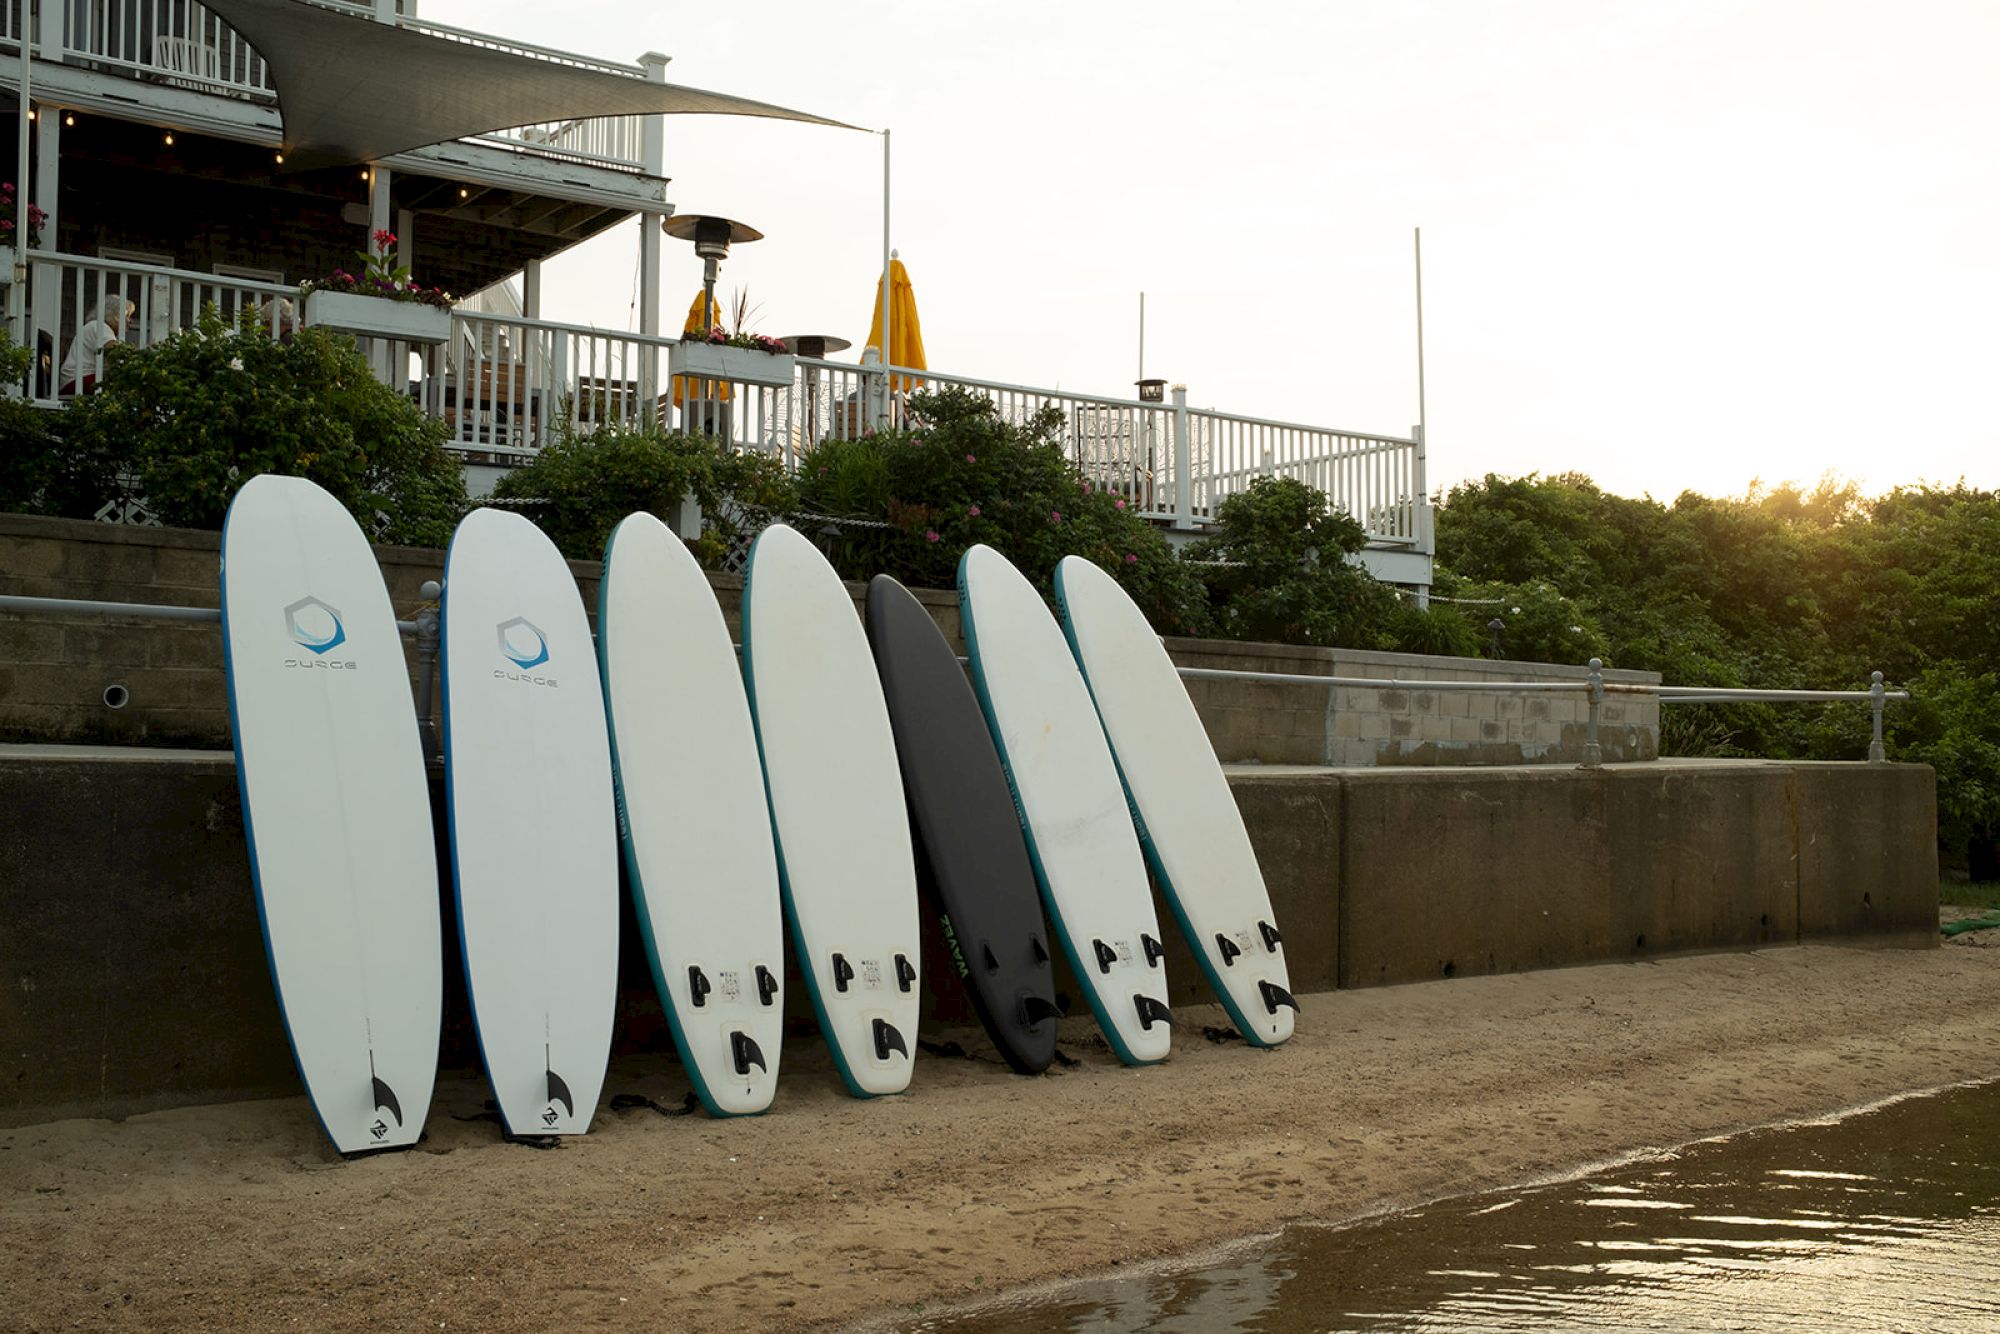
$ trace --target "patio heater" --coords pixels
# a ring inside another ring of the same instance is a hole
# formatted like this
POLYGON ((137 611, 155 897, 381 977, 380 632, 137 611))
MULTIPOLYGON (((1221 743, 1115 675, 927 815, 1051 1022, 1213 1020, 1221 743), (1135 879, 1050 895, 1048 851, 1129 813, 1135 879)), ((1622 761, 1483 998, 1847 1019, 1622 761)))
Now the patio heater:
POLYGON ((852 346, 849 340, 831 335, 811 335, 802 334, 786 336, 779 340, 787 350, 797 356, 809 359, 802 369, 808 416, 806 438, 808 444, 817 443, 817 397, 818 367, 811 363, 824 359, 831 353, 846 350, 852 346))
MULTIPOLYGON (((676 214, 663 219, 662 228, 666 235, 692 242, 696 253, 704 263, 702 319, 702 335, 705 340, 713 330, 714 294, 719 262, 728 255, 731 243, 747 243, 762 239, 764 234, 746 224, 718 216, 686 214, 676 214)), ((710 381, 703 378, 696 381, 699 400, 707 404, 711 399, 710 381)))
POLYGON ((707 336, 712 329, 712 310, 719 261, 727 257, 732 243, 748 243, 762 239, 764 234, 745 224, 719 216, 674 214, 663 220, 662 227, 667 235, 692 242, 696 253, 704 262, 704 289, 703 336, 707 336))

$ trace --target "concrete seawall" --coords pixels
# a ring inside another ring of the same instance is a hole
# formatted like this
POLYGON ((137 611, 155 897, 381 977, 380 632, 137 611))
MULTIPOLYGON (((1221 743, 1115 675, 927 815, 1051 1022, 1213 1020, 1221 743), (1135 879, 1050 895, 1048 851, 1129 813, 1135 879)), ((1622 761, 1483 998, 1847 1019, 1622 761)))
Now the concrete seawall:
MULTIPOLYGON (((1822 940, 1918 947, 1936 945, 1935 787, 1926 766, 1663 761, 1601 768, 1235 769, 1230 779, 1269 885, 1297 991, 1307 992, 1721 949, 1748 949, 1822 940)), ((0 1125, 297 1092, 259 934, 232 759, 227 752, 0 745, 0 1125)), ((672 1048, 627 913, 616 1046, 668 1054, 672 1048)), ((447 930, 445 1065, 476 1064, 452 930, 447 930)), ((1163 909, 1173 1003, 1205 1002, 1210 994, 1163 909)), ((925 1021, 961 1022, 969 1011, 938 959, 926 957, 925 1021)))

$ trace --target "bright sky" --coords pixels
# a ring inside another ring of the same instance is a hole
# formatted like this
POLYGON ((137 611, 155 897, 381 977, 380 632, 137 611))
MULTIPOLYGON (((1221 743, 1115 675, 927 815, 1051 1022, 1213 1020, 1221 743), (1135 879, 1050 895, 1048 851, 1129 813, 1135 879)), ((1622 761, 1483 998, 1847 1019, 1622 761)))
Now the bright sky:
MULTIPOLYGON (((1919 479, 2000 487, 2000 2, 1972 0, 1281 0, 1252 8, 1175 0, 769 0, 703 5, 638 0, 421 0, 425 18, 622 61, 654 48, 674 56, 667 78, 893 131, 893 241, 912 274, 932 368, 987 379, 1129 397, 1138 370, 1138 293, 1146 292, 1145 371, 1186 385, 1196 406, 1400 435, 1419 419, 1412 229, 1422 227, 1430 479, 1434 489, 1470 475, 1582 470, 1621 494, 1740 493, 1752 479, 1813 481, 1830 469, 1875 491, 1919 479)), ((668 118, 669 196, 682 211, 725 213, 767 233, 723 263, 720 293, 747 286, 758 332, 865 335, 881 258, 882 140, 872 135, 731 117, 668 118)), ((550 264, 546 314, 612 328, 636 327, 636 227, 625 227, 550 264)), ((692 247, 666 242, 664 306, 677 321, 700 284, 692 247)))

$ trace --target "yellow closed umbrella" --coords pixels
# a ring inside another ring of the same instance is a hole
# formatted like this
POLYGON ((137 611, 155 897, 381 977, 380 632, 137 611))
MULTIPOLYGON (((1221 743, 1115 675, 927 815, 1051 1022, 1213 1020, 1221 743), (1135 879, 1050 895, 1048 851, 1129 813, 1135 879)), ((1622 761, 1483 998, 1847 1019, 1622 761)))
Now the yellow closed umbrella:
MULTIPOLYGON (((889 271, 889 311, 891 327, 887 364, 903 368, 928 369, 913 289, 905 265, 892 253, 889 271)), ((880 353, 882 346, 882 311, 881 288, 879 280, 874 313, 866 346, 875 348, 880 353)), ((915 377, 897 376, 892 378, 892 387, 899 392, 910 390, 922 382, 915 377)))
MULTIPOLYGON (((674 406, 679 407, 687 396, 701 396, 703 392, 699 385, 706 382, 708 399, 728 400, 734 391, 727 381, 702 381, 686 376, 677 376, 673 378, 672 399, 674 406)), ((703 310, 704 291, 696 291, 683 327, 683 336, 699 337, 704 326, 703 310)), ((721 327, 722 320, 719 308, 709 300, 709 327, 721 327)))

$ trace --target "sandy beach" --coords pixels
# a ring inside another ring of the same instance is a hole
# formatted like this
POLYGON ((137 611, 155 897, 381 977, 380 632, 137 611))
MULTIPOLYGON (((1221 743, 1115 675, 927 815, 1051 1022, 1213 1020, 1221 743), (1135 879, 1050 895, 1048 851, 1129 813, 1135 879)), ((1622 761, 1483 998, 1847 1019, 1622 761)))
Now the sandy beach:
POLYGON ((1818 946, 1573 969, 1307 996, 1297 1039, 1274 1053, 1219 1039, 1220 1012, 1183 1011, 1172 1060, 1154 1069, 1121 1069, 1086 1022, 1066 1021, 1062 1049, 1073 1063, 1031 1080, 1011 1074, 973 1030, 933 1033, 910 1094, 861 1104, 845 1095, 815 1037, 788 1038, 778 1106, 764 1117, 725 1122, 680 1113, 688 1086, 667 1056, 615 1063, 591 1135, 548 1150, 504 1142, 477 1080, 446 1078, 418 1149, 343 1163, 325 1144, 303 1099, 222 1104, 113 1121, 68 1121, 0 1131, 0 1282, 14 1327, 544 1328, 553 1321, 620 1328, 779 1329, 896 1319, 1012 1286, 1172 1255, 1304 1219, 1337 1220, 1573 1168, 1616 1155, 1780 1119, 1823 1114, 1895 1093, 2000 1074, 2000 931, 1984 931, 1923 952, 1818 946))

